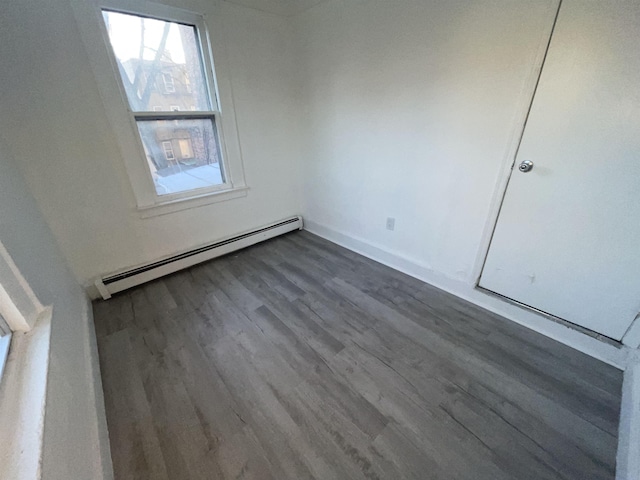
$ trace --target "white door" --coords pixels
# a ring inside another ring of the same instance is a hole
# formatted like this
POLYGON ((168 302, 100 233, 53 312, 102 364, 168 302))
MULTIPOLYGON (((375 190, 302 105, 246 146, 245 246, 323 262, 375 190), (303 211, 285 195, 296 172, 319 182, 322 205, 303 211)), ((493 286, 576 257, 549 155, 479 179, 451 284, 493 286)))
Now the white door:
POLYGON ((559 15, 480 281, 481 287, 620 341, 640 309, 640 2, 615 0, 564 0, 559 15), (525 174, 518 169, 523 161, 533 161, 533 168, 525 174))

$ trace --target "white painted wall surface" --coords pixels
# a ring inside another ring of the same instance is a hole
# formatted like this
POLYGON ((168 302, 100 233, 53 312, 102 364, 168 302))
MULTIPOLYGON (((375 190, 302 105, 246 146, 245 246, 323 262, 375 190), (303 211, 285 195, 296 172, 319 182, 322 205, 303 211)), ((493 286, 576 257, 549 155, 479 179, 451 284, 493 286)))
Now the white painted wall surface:
POLYGON ((303 91, 306 100, 304 150, 306 161, 303 214, 306 220, 388 251, 447 278, 467 283, 475 283, 475 267, 503 167, 512 161, 513 150, 532 91, 541 50, 545 46, 555 13, 556 1, 470 0, 433 1, 403 0, 337 0, 320 5, 296 17, 303 91), (395 217, 395 232, 385 230, 386 217, 395 217))
POLYGON ((626 368, 628 351, 603 342, 532 311, 524 309, 475 288, 540 69, 559 2, 555 0, 451 0, 331 0, 294 17, 303 112, 303 213, 306 229, 416 277, 618 367, 626 368), (395 217, 395 231, 385 230, 386 217, 395 217))
POLYGON ((246 197, 146 219, 140 218, 119 150, 99 93, 69 0, 26 0, 2 5, 7 25, 6 34, 16 52, 10 63, 12 74, 4 82, 5 104, 0 124, 45 217, 78 280, 86 286, 96 276, 143 263, 299 213, 298 131, 297 110, 294 96, 292 28, 287 19, 223 2, 201 0, 173 1, 173 5, 207 14, 212 26, 223 29, 224 47, 233 93, 247 184, 251 188, 246 197))
MULTIPOLYGON (((68 269, 53 236, 40 212, 17 166, 18 161, 28 161, 28 157, 12 157, 6 142, 5 130, 0 128, 0 240, 37 297, 43 304, 53 306, 53 315, 50 322, 49 363, 46 386, 46 402, 40 471, 42 480, 88 479, 99 480, 112 478, 101 385, 97 367, 97 351, 93 329, 93 317, 87 297, 68 269)), ((0 59, 5 66, 11 64, 12 42, 4 33, 13 29, 6 21, 5 8, 0 19, 0 59)), ((24 458, 34 462, 32 473, 38 469, 38 451, 24 453, 24 458)), ((7 91, 0 89, 0 111, 4 111, 3 107, 7 91)), ((34 379, 22 379, 18 386, 22 385, 34 379)), ((44 378, 40 378, 40 386, 45 389, 44 378)))
POLYGON ((291 16, 302 12, 312 7, 328 0, 224 0, 230 3, 242 5, 266 12, 286 16, 291 16))

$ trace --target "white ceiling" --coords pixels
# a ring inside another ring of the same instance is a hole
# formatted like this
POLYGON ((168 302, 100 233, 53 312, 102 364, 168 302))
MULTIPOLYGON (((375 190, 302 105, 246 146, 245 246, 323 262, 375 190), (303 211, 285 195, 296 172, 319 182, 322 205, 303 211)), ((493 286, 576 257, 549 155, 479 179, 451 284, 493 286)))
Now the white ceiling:
POLYGON ((229 3, 232 3, 279 15, 288 16, 297 14, 327 0, 223 0, 229 3))

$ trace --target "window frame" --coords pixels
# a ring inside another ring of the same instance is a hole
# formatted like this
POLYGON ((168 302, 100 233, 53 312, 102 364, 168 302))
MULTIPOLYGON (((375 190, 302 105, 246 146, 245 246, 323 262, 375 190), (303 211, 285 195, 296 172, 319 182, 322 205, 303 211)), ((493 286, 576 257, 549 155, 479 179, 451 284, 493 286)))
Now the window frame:
MULTIPOLYGON (((171 73, 163 73, 165 72, 161 73, 164 85, 164 93, 167 94, 176 93, 175 85, 175 81, 171 73), (167 81, 168 78, 171 81, 167 81)), ((122 13, 120 12, 115 12, 118 13, 122 13)))
MULTIPOLYGON (((106 111, 116 134, 136 202, 136 207, 142 219, 207 204, 246 196, 248 188, 245 182, 231 87, 228 76, 223 76, 224 92, 220 89, 220 72, 214 69, 214 55, 216 55, 216 66, 225 62, 217 57, 223 57, 223 45, 214 53, 207 23, 211 16, 207 15, 207 21, 204 15, 165 5, 133 0, 97 0, 94 5, 96 25, 85 20, 81 26, 81 31, 98 85, 101 91, 106 111), (136 112, 131 109, 103 17, 104 10, 194 26, 200 53, 211 111, 156 112, 152 111, 136 112), (161 195, 156 192, 151 169, 138 131, 137 122, 148 120, 178 120, 183 119, 210 119, 217 134, 220 152, 220 165, 223 171, 223 183, 218 185, 161 195), (120 102, 114 101, 115 90, 119 92, 120 102), (101 38, 95 35, 96 29, 102 32, 101 38), (129 122, 124 122, 125 113, 129 122)), ((75 11, 77 17, 84 13, 75 11)))
POLYGON ((162 141, 162 146, 166 161, 172 161, 176 160, 175 154, 172 143, 172 142, 168 140, 166 141, 162 141), (171 155, 171 157, 168 156, 169 152, 171 155))

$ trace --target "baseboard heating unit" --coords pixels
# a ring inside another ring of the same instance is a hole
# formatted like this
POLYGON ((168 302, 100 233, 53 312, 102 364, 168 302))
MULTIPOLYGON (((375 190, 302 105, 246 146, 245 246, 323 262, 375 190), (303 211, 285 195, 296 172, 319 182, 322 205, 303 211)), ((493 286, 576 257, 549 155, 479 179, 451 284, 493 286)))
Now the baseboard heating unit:
POLYGON ((294 230, 299 230, 303 228, 303 221, 301 216, 297 216, 288 219, 206 245, 154 262, 125 271, 109 275, 96 280, 95 285, 103 299, 109 299, 112 294, 119 292, 212 259, 247 247, 294 230))

